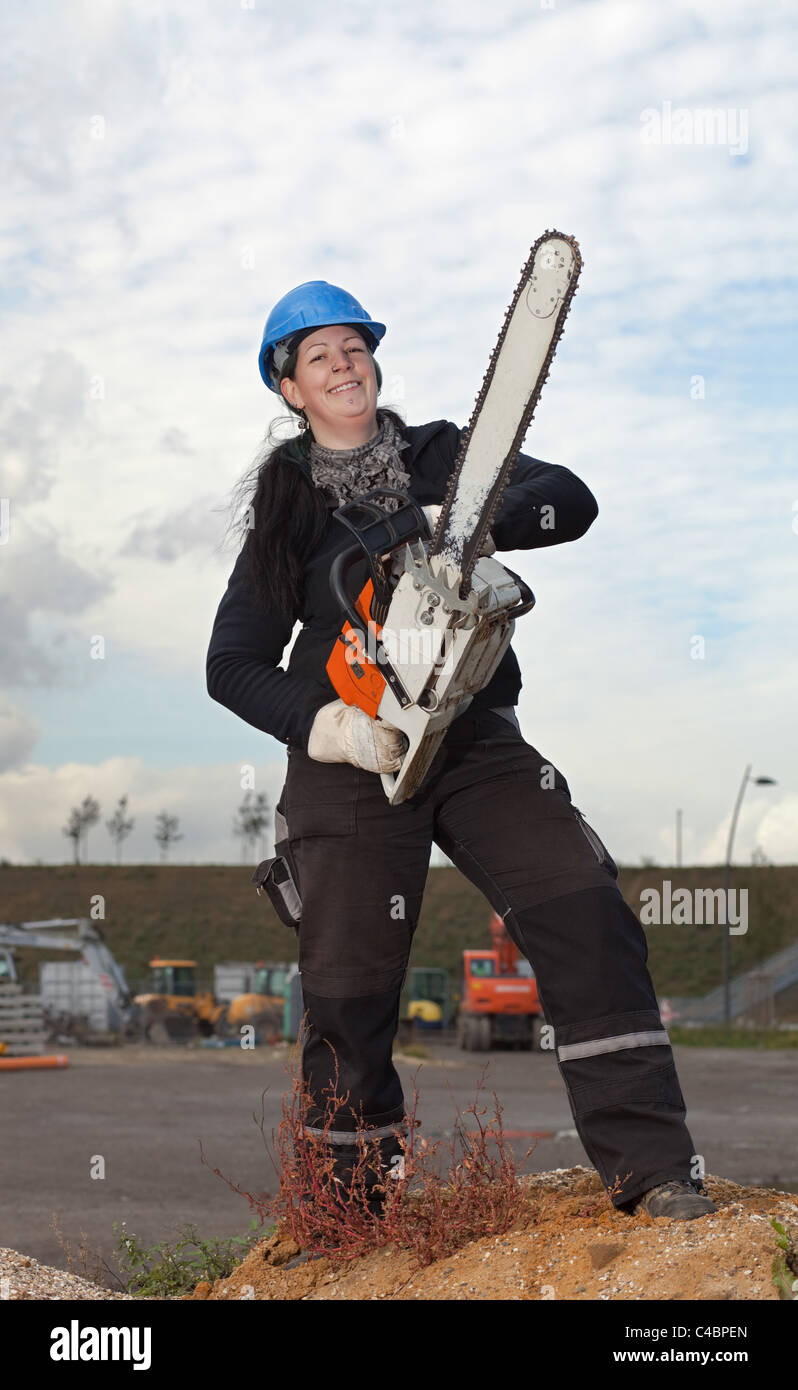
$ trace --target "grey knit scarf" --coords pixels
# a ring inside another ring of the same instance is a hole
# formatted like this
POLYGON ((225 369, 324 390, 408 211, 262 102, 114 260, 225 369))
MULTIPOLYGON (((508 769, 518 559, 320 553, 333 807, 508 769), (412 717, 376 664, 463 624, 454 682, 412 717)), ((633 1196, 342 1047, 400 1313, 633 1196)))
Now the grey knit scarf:
MULTIPOLYGON (((331 449, 311 440, 309 462, 313 483, 325 493, 331 505, 337 506, 377 487, 384 486, 406 490, 410 482, 410 473, 402 466, 400 451, 410 447, 409 441, 402 438, 392 418, 378 411, 379 430, 374 438, 359 446, 346 449, 331 449)), ((395 511, 401 505, 398 498, 386 497, 378 502, 387 511, 395 511)))

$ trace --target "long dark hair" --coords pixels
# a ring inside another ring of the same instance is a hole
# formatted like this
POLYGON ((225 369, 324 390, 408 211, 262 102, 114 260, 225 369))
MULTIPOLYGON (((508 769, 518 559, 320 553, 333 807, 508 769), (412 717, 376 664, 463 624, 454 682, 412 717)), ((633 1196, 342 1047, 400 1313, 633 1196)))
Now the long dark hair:
MULTIPOLYGON (((244 543, 247 572, 257 602, 267 607, 278 606, 288 617, 297 618, 304 602, 304 569, 306 561, 321 539, 329 522, 330 512, 326 496, 312 481, 309 461, 312 433, 303 412, 285 402, 292 414, 300 417, 305 424, 300 433, 281 439, 278 431, 290 420, 290 416, 278 416, 270 425, 256 460, 235 488, 234 509, 239 518, 233 529, 245 533, 244 543)), ((391 407, 378 407, 377 419, 388 415, 403 435, 406 422, 391 407)), ((284 364, 282 376, 294 376, 298 346, 284 364)), ((379 364, 374 361, 378 391, 383 383, 379 364)))

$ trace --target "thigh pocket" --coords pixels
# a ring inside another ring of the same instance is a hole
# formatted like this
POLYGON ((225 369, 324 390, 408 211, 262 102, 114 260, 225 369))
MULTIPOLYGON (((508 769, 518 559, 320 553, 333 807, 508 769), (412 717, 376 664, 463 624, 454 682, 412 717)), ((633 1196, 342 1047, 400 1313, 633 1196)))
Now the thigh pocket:
MULTIPOLYGON (((301 914, 301 902, 289 853, 280 853, 269 859, 262 861, 257 867, 251 881, 256 884, 258 894, 266 893, 272 903, 279 918, 283 924, 298 930, 301 914)), ((275 846, 275 850, 288 850, 284 842, 275 846)))
POLYGON ((290 825, 286 819, 282 797, 275 811, 275 855, 258 864, 251 880, 256 886, 258 894, 265 893, 269 898, 281 922, 299 932, 302 908, 297 862, 292 852, 292 843, 316 836, 341 836, 353 833, 356 827, 355 801, 293 806, 290 811, 290 825))

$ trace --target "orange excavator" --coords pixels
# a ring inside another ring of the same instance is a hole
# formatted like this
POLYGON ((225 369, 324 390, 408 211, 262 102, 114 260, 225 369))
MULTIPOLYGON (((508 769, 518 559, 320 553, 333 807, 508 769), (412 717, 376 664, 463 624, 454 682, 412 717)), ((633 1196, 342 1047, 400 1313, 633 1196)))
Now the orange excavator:
POLYGON ((501 916, 494 912, 490 924, 492 949, 468 949, 463 952, 463 985, 458 1021, 458 1039, 460 1048, 471 1051, 487 1051, 497 1044, 506 1043, 519 1049, 540 1049, 542 1028, 545 1022, 532 969, 510 937, 501 916))

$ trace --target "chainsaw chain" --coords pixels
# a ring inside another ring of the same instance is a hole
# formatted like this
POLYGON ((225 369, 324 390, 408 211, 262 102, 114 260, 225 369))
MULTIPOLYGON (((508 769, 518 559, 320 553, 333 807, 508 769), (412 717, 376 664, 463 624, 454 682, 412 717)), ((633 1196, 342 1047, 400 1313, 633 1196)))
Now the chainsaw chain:
POLYGON ((460 442, 460 446, 428 553, 433 556, 443 544, 449 512, 456 489, 459 472, 466 455, 470 439, 489 388, 512 315, 523 291, 527 286, 536 255, 544 242, 553 238, 566 242, 574 252, 574 266, 568 288, 558 311, 558 323, 533 392, 525 409, 505 461, 491 489, 492 501, 486 509, 472 535, 463 545, 463 567, 459 596, 466 597, 469 590, 471 577, 482 541, 487 535, 500 505, 504 490, 532 419, 567 317, 582 267, 581 253, 576 239, 555 231, 546 231, 534 244, 521 273, 518 285, 508 309, 470 418, 460 442))

